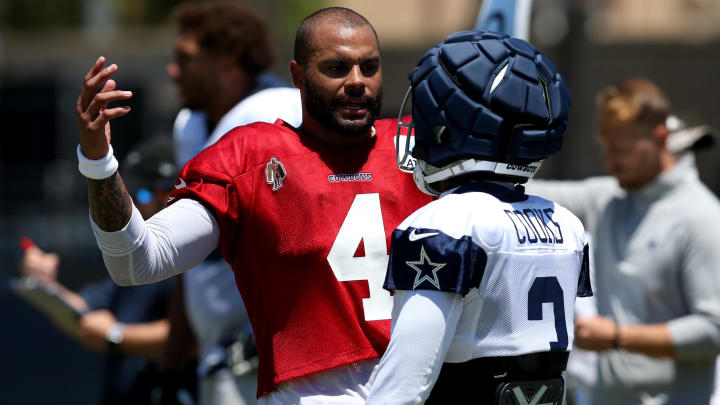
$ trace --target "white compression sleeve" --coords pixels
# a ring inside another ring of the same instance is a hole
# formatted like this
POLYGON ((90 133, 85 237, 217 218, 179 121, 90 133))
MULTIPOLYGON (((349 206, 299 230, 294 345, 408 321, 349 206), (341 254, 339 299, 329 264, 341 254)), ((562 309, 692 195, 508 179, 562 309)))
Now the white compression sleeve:
POLYGON ((217 247, 219 239, 219 227, 213 215, 202 204, 190 199, 183 199, 159 212, 147 221, 143 220, 138 210, 133 205, 133 212, 129 223, 121 230, 114 232, 103 232, 90 217, 92 228, 98 245, 102 251, 104 262, 113 280, 120 285, 138 285, 163 280, 185 271, 198 264, 217 247))
POLYGON ((437 291, 421 290, 410 291, 398 290, 394 294, 391 340, 372 381, 367 404, 414 404, 423 403, 427 398, 437 378, 454 335, 463 307, 463 298, 457 294, 437 291))

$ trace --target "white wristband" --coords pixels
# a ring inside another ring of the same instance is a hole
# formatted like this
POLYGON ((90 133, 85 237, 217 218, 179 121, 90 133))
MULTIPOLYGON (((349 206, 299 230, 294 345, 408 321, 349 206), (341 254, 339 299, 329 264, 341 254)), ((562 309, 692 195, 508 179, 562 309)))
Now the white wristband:
POLYGON ((113 149, 111 145, 109 145, 109 149, 106 156, 97 160, 92 160, 85 157, 82 153, 80 145, 78 145, 77 150, 78 161, 79 161, 78 167, 81 174, 86 177, 92 179, 99 180, 107 178, 113 175, 117 170, 119 165, 113 154, 113 149))

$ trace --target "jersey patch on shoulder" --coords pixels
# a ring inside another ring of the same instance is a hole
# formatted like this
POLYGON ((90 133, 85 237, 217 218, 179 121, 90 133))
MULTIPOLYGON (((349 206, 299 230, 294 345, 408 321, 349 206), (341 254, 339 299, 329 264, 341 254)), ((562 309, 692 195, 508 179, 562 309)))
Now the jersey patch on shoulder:
POLYGON ((287 176, 284 166, 274 155, 267 164, 265 169, 266 183, 272 186, 272 191, 276 191, 283 186, 283 182, 287 176))
POLYGON ((401 290, 435 290, 458 293, 465 296, 472 287, 479 287, 484 271, 487 260, 487 255, 481 247, 473 242, 469 235, 455 239, 436 229, 419 229, 411 227, 406 230, 396 229, 392 235, 391 250, 384 288, 390 291, 401 290))

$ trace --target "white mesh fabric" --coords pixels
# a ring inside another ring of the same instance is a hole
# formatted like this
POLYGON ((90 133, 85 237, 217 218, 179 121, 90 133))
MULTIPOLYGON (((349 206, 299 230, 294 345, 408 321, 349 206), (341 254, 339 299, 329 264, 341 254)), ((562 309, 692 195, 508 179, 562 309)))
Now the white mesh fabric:
POLYGON ((572 316, 581 258, 577 252, 559 252, 547 251, 535 253, 521 253, 499 252, 489 257, 485 275, 480 288, 466 297, 465 308, 449 351, 447 361, 454 362, 466 361, 472 358, 496 356, 509 356, 550 350, 550 342, 558 341, 558 335, 555 328, 554 303, 542 303, 542 320, 528 320, 529 303, 527 294, 537 277, 556 277, 562 289, 565 319, 565 326, 569 341, 567 351, 571 349, 573 334, 572 316))

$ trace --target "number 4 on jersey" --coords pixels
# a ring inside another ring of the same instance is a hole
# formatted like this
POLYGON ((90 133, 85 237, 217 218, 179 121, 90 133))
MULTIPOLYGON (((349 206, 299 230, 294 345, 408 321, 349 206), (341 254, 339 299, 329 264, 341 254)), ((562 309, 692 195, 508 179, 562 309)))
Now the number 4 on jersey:
POLYGON ((342 224, 327 258, 329 264, 338 281, 368 280, 370 297, 362 299, 366 321, 391 319, 392 298, 388 292, 382 288, 385 277, 389 256, 387 250, 386 239, 380 204, 380 198, 378 193, 371 194, 357 194, 342 224), (364 244, 365 256, 359 257, 354 257, 361 240, 364 244))

